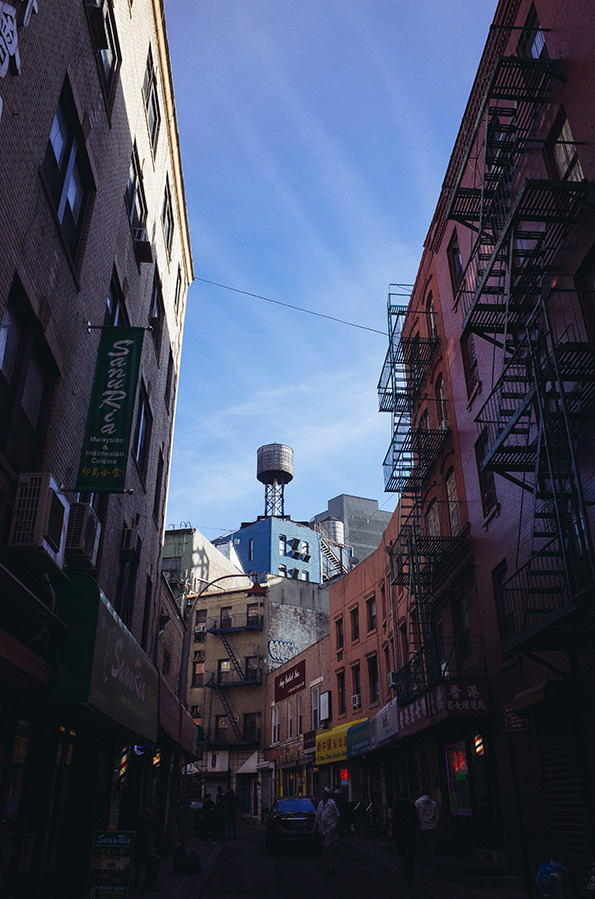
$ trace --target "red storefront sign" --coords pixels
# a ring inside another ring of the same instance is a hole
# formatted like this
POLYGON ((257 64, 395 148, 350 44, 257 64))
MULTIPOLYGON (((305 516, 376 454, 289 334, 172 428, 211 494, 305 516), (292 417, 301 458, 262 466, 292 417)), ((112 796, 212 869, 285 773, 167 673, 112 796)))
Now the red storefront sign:
POLYGON ((304 689, 306 683, 305 660, 302 660, 275 677, 275 701, 276 703, 304 689))

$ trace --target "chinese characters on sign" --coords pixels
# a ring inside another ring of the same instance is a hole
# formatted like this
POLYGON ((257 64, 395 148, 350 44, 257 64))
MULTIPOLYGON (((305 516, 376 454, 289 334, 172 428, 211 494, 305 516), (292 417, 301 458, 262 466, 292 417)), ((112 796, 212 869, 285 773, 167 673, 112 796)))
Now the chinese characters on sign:
MULTIPOLYGON (((11 65, 14 74, 21 75, 21 64, 18 44, 17 13, 15 7, 7 3, 0 2, 0 78, 5 77, 11 65)), ((20 0, 25 7, 21 17, 21 24, 25 27, 29 24, 32 12, 38 12, 37 0, 20 0)), ((2 101, 0 97, 0 119, 2 114, 2 101)))
POLYGON ((461 680, 446 680, 434 690, 406 706, 398 710, 398 732, 401 737, 406 735, 415 733, 445 718, 484 716, 489 712, 487 685, 484 680, 465 681, 461 680))

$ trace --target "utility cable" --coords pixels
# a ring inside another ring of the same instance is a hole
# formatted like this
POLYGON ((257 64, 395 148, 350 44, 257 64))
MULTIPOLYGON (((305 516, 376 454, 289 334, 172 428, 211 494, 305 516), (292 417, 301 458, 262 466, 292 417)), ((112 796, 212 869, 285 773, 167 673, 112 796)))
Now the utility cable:
POLYGON ((301 307, 266 297, 226 285, 225 285, 202 278, 196 278, 197 281, 245 295, 250 297, 260 299, 278 305, 315 316, 323 318, 346 325, 379 334, 386 338, 386 332, 378 330, 374 328, 351 322, 301 307))

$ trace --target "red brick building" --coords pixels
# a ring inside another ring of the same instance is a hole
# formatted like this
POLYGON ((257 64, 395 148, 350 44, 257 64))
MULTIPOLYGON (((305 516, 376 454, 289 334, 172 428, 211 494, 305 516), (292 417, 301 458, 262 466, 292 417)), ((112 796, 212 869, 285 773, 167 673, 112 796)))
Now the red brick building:
MULTIPOLYGON (((388 292, 389 348, 379 384, 380 408, 392 414, 392 439, 385 463, 386 488, 401 494, 385 556, 393 616, 392 631, 381 640, 366 633, 352 647, 347 620, 357 605, 361 617, 386 570, 360 567, 330 591, 331 621, 344 620, 344 633, 330 631, 334 698, 342 693, 340 642, 350 641, 344 662, 351 668, 394 646, 395 669, 378 692, 397 699, 399 737, 380 761, 380 796, 390 804, 397 786, 414 794, 427 787, 441 807, 440 837, 443 866, 484 863, 494 874, 512 872, 529 885, 540 862, 553 858, 566 864, 576 886, 585 889, 595 854, 595 740, 593 638, 595 611, 593 531, 595 355, 594 342, 595 230, 593 217, 595 33, 594 11, 584 4, 503 0, 498 6, 444 181, 411 297, 388 292)), ((361 715, 375 710, 375 691, 363 680, 361 715)), ((366 762, 370 771, 376 763, 374 750, 366 762)))

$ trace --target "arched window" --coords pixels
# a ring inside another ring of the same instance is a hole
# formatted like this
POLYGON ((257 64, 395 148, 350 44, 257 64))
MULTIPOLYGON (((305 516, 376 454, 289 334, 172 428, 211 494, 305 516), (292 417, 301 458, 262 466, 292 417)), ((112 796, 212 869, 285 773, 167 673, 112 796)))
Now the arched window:
POLYGON ((437 502, 433 500, 429 505, 425 516, 426 534, 429 537, 440 537, 440 526, 437 502))
POLYGON ((437 379, 435 388, 437 404, 438 419, 440 428, 447 429, 449 424, 448 419, 448 411, 446 394, 443 376, 440 374, 437 379))
POLYGON ((437 339, 438 335, 435 310, 433 300, 432 290, 428 294, 426 301, 426 308, 428 315, 428 335, 430 338, 437 339))

